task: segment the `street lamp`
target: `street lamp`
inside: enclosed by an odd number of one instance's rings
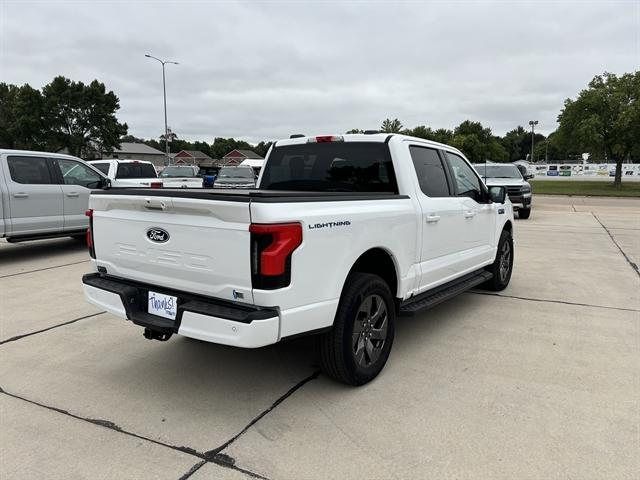
[[[165,134],[165,148],[166,160],[167,164],[170,164],[169,148],[168,141],[169,143],[168,134],[167,118],[166,95],[165,69],[165,64],[173,64],[178,65],[178,62],[170,61],[164,61],[156,57],[152,56],[148,54],[145,54],[145,57],[153,59],[161,63],[162,65],[163,90],[164,106],[164,112]]]
[[[533,163],[534,159],[534,131],[535,127],[538,123],[537,119],[534,121],[532,120],[528,122],[531,127],[531,160]]]

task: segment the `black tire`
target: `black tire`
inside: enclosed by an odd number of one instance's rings
[[[526,208],[528,209],[519,209],[518,211],[518,215],[519,219],[528,219],[530,216],[531,212],[531,208]]]
[[[493,274],[492,279],[484,283],[482,286],[487,289],[495,291],[502,291],[508,286],[512,274],[514,257],[513,240],[511,233],[507,230],[503,230],[500,236],[496,256],[494,263],[485,268]],[[504,257],[506,251],[508,258]],[[506,265],[507,269],[503,269]]]
[[[356,272],[349,276],[344,287],[332,329],[328,332],[319,336],[320,358],[323,371],[332,378],[349,385],[362,385],[370,381],[378,375],[386,363],[392,346],[395,330],[395,306],[393,297],[387,283],[376,275]]]

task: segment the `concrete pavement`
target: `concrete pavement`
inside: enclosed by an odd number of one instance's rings
[[[639,479],[640,465],[640,339],[640,200],[537,197],[532,218],[516,222],[516,266],[510,287],[498,295],[480,291],[469,292],[416,318],[400,318],[390,359],[380,378],[361,388],[346,387],[319,375],[311,338],[303,338],[258,350],[242,350],[176,337],[165,343],[144,341],[142,330],[84,303],[79,276],[90,268],[83,248],[69,239],[0,246],[0,479],[27,478],[293,479],[368,478]]]

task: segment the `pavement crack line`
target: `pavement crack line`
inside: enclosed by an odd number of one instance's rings
[[[208,458],[207,455],[192,448],[184,446],[177,446],[163,442],[131,432],[120,427],[113,422],[107,420],[84,417],[75,414],[63,409],[45,404],[7,391],[0,386],[0,393],[10,397],[72,418],[114,431],[137,439],[145,441],[189,455],[196,457],[202,460],[181,478],[187,478],[197,471],[205,463],[210,462],[231,469],[236,470],[249,476],[263,480],[269,480],[268,478],[245,469],[234,466],[234,460],[225,455],[231,461],[224,459]]]
[[[640,312],[640,310],[631,308],[617,307],[599,305],[587,304],[583,303],[549,299],[540,299],[495,293],[471,290],[467,293],[482,295],[516,299],[527,301],[546,303],[553,303],[577,306],[623,311],[634,312]]]
[[[590,212],[593,216],[607,233],[612,241],[616,246],[622,254],[627,262],[632,268],[640,278],[640,270],[637,264],[631,261],[631,260],[626,253],[622,248],[617,242],[614,237],[609,230],[600,220],[595,214],[596,213]]]
[[[22,339],[27,337],[46,332],[50,330],[75,323],[79,321],[97,316],[106,313],[104,310],[100,312],[83,316],[75,319],[52,326],[47,328],[32,332],[12,337],[5,340],[0,341],[0,346],[4,344]]]
[[[226,449],[258,422],[269,413],[272,411],[285,400],[307,383],[318,378],[321,372],[318,370],[296,384],[283,395],[279,398],[265,410],[247,424],[242,430],[229,440],[219,447],[209,451],[205,455],[209,458],[214,458],[220,456],[222,451]],[[225,455],[225,457],[231,458],[229,457]]]
[[[206,460],[202,460],[191,467],[186,473],[181,476],[178,480],[186,480],[189,478],[203,466],[208,462]]]
[[[0,279],[33,273],[64,267],[88,262],[91,260],[81,260],[83,261],[73,262],[65,264],[53,266],[22,272],[13,273],[0,276]]]

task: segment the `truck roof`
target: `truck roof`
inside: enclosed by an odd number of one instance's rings
[[[363,142],[386,143],[407,141],[418,142],[438,148],[453,151],[451,152],[461,153],[459,150],[452,146],[425,139],[396,133],[377,133],[373,134],[332,134],[313,136],[306,136],[280,140],[276,141],[273,146],[278,147],[292,145],[298,145],[316,141],[318,137],[341,137],[343,142]]]
[[[87,162],[90,163],[107,162],[128,163],[137,163],[154,164],[150,161],[141,160],[133,159],[99,159],[97,160],[92,160]]]
[[[56,153],[40,151],[21,150],[13,149],[0,149],[0,154],[22,155],[33,156],[45,156],[53,158],[70,158],[76,160],[82,160],[77,157],[67,154]]]

